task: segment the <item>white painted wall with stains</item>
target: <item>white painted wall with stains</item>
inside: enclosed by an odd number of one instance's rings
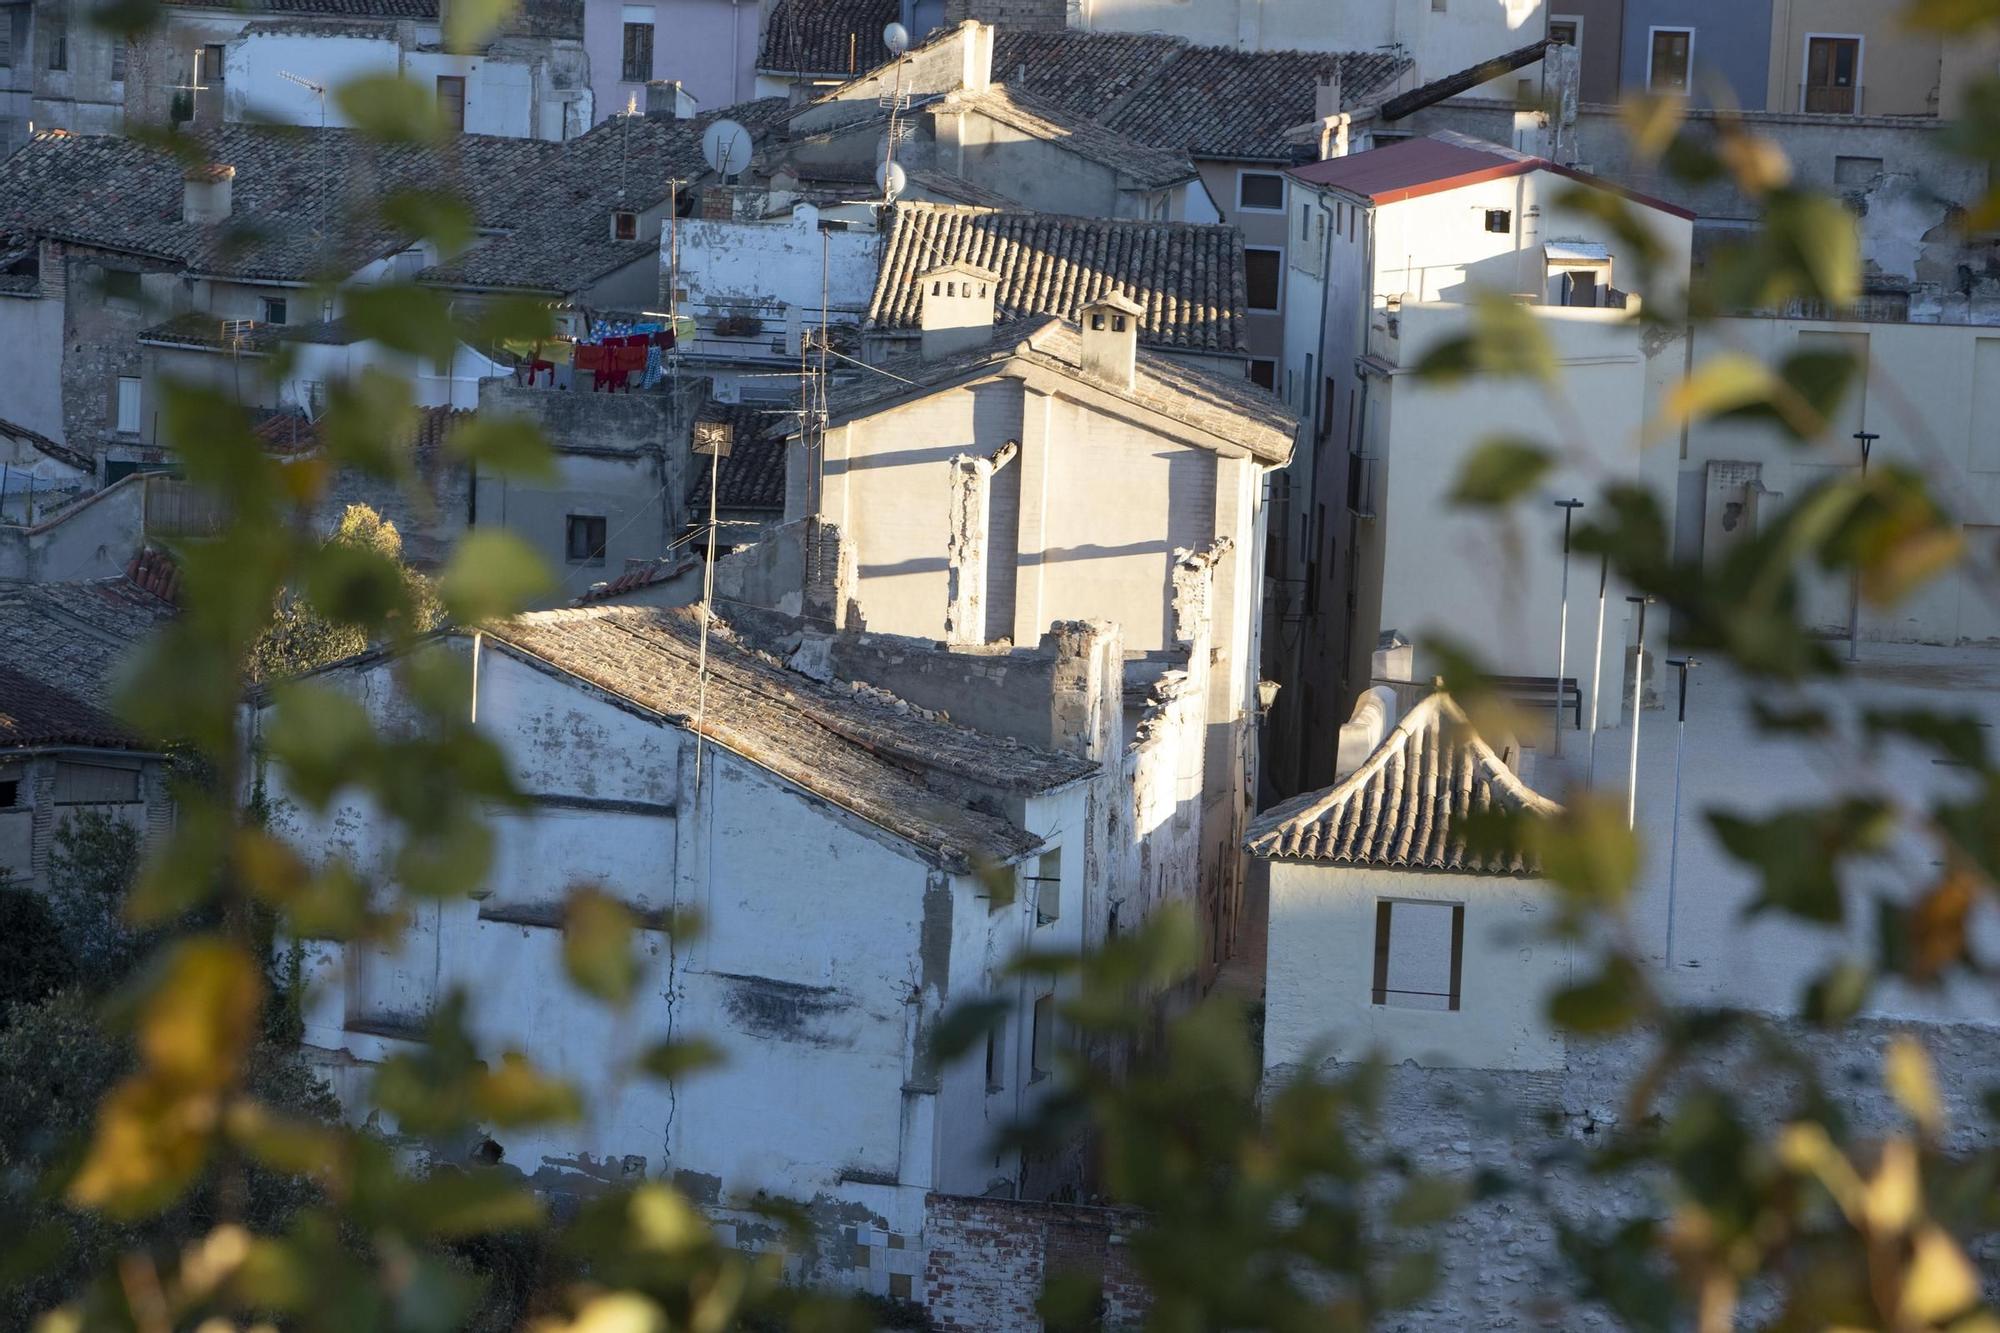
[[[506,1161],[550,1189],[575,1190],[637,1173],[674,1178],[698,1199],[724,1208],[761,1191],[809,1204],[823,1220],[914,1234],[929,1189],[976,1193],[1018,1178],[1019,1161],[990,1152],[991,1131],[1049,1088],[1032,1070],[1034,990],[998,976],[1000,964],[1022,946],[1077,948],[1083,913],[1070,911],[1038,926],[1032,890],[996,911],[977,880],[930,867],[909,846],[741,758],[705,744],[699,796],[686,733],[488,644],[480,663],[479,724],[503,749],[532,810],[494,813],[496,868],[479,893],[419,904],[398,953],[320,943],[312,946],[305,1038],[350,1104],[358,1106],[374,1063],[407,1046],[431,1008],[456,986],[471,993],[483,1053],[517,1050],[582,1087],[592,1110],[584,1124],[499,1133]],[[707,925],[693,941],[645,931],[646,976],[639,1000],[622,1016],[574,991],[563,974],[557,909],[569,885],[597,880],[640,909],[696,909]],[[1017,1003],[1000,1038],[1007,1061],[991,1084],[980,1052],[937,1073],[920,1060],[922,1032],[947,1003],[992,986]],[[351,801],[319,817],[286,802],[280,818],[317,857],[341,856],[381,883],[393,850],[372,812]],[[1016,817],[1063,848],[1061,900],[1080,899],[1086,796],[1081,786],[1024,801]],[[671,1085],[627,1074],[636,1054],[664,1037],[706,1037],[725,1052],[723,1067]],[[363,700],[379,725],[394,727],[406,717],[387,662],[337,669],[321,679]],[[271,771],[271,791],[283,800],[282,772]]]

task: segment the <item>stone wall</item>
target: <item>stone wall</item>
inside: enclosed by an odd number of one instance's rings
[[[939,1330],[978,1330],[983,1333],[1040,1333],[1043,1323],[1035,1307],[1047,1278],[1064,1272],[1100,1278],[1104,1295],[1102,1326],[1107,1329],[1134,1328],[1143,1317],[1147,1303],[1126,1249],[1126,1238],[1137,1217],[1121,1210],[932,1194],[926,1201],[925,1255],[920,1299]]]
[[[944,11],[946,23],[953,24],[972,19],[995,25],[1006,31],[1034,29],[1043,30],[1059,30],[1067,26],[1068,0],[946,0]]]

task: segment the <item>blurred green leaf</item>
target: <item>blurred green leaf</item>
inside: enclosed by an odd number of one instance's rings
[[[517,0],[456,0],[444,9],[444,36],[447,50],[458,53],[476,53],[517,10]]]
[[[520,417],[482,413],[452,431],[445,441],[451,452],[476,464],[483,472],[537,481],[554,481],[559,475],[553,452],[538,427],[530,420]]]
[[[1504,506],[1533,490],[1554,465],[1554,458],[1547,449],[1531,441],[1504,437],[1485,440],[1465,458],[1449,498],[1452,503],[1469,506],[1491,507]]]
[[[479,529],[468,534],[459,544],[438,581],[438,591],[454,620],[466,626],[486,622],[524,609],[554,589],[553,578],[544,562],[524,541],[510,533],[492,529]]]
[[[726,1060],[721,1049],[709,1041],[698,1039],[685,1039],[659,1042],[651,1046],[639,1057],[638,1068],[649,1076],[670,1082],[722,1065]]]
[[[1556,991],[1550,1002],[1550,1018],[1559,1027],[1584,1035],[1600,1035],[1624,1030],[1640,1019],[1649,1005],[1648,990],[1634,963],[1622,955],[1612,955],[1605,960],[1602,968],[1594,978]]]
[[[413,238],[429,240],[434,245],[440,262],[449,262],[471,246],[477,238],[476,216],[471,206],[465,199],[444,189],[434,187],[425,189],[397,189],[384,195],[377,206],[383,220],[394,229]]]
[[[563,960],[571,981],[583,991],[610,1004],[622,1006],[629,1001],[638,979],[638,962],[632,947],[637,921],[623,902],[601,888],[586,886],[571,890],[563,913]]]
[[[964,1055],[1001,1025],[1014,1007],[1005,1000],[997,998],[975,998],[956,1001],[931,1029],[928,1055],[935,1065],[944,1065]]]
[[[392,282],[350,287],[346,294],[344,320],[356,334],[376,340],[392,349],[421,356],[435,364],[449,364],[455,358],[459,344],[458,330],[451,316],[447,300],[443,293],[410,283]]]
[[[442,138],[446,130],[432,90],[412,80],[389,74],[366,74],[343,80],[333,89],[335,102],[346,122],[367,137],[386,143],[430,143]]]
[[[1751,914],[1774,910],[1823,924],[1838,924],[1846,914],[1839,886],[1838,867],[1843,859],[1882,847],[1893,827],[1893,815],[1888,806],[1868,798],[1850,797],[1830,806],[1797,808],[1756,820],[1716,809],[1708,812],[1709,822],[1727,853],[1759,872],[1760,889],[1747,910]]]

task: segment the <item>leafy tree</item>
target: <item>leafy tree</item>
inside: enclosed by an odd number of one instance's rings
[[[16,1004],[37,1002],[70,983],[77,969],[55,919],[39,896],[0,877],[0,1027],[8,1023],[8,1011]]]
[[[442,606],[429,579],[402,561],[402,538],[395,525],[366,504],[349,505],[326,542],[325,557],[338,573],[302,590],[288,588],[278,596],[274,617],[251,653],[251,678],[264,681],[301,674],[367,649],[371,636],[351,618],[341,618],[339,605],[321,605],[336,598],[366,594],[384,603],[384,619],[397,620],[419,634],[432,628],[442,619]],[[375,586],[357,590],[357,585],[372,582]]]

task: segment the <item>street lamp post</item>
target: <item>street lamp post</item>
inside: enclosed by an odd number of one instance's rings
[[[1595,752],[1598,736],[1604,631],[1606,616],[1608,570],[1608,555],[1601,556],[1599,594],[1595,636],[1591,699],[1587,748],[1586,788],[1594,785]]]
[[[1673,965],[1679,822],[1681,803],[1681,783],[1685,738],[1688,680],[1688,672],[1699,665],[1698,659],[1668,659],[1669,665],[1679,669],[1679,691],[1672,833],[1670,845],[1670,866],[1665,949],[1665,966],[1670,969]]]
[[[1569,563],[1571,547],[1572,522],[1575,510],[1583,506],[1581,499],[1572,498],[1553,502],[1564,514],[1563,553],[1559,626],[1558,667],[1556,675],[1553,749],[1556,757],[1562,754],[1564,686],[1566,667]]]
[[[1638,605],[1637,646],[1631,707],[1631,730],[1628,766],[1628,830],[1636,826],[1636,788],[1640,735],[1640,721],[1643,698],[1646,608],[1654,599],[1650,596],[1628,596],[1627,601]]]
[[[1857,660],[1858,644],[1858,608],[1859,572],[1858,567],[1851,577],[1850,591],[1849,644],[1848,661]],[[1859,442],[1861,455],[1861,474],[1864,481],[1867,475],[1870,453],[1874,442],[1880,438],[1879,434],[1861,430],[1854,433],[1853,438]]]

